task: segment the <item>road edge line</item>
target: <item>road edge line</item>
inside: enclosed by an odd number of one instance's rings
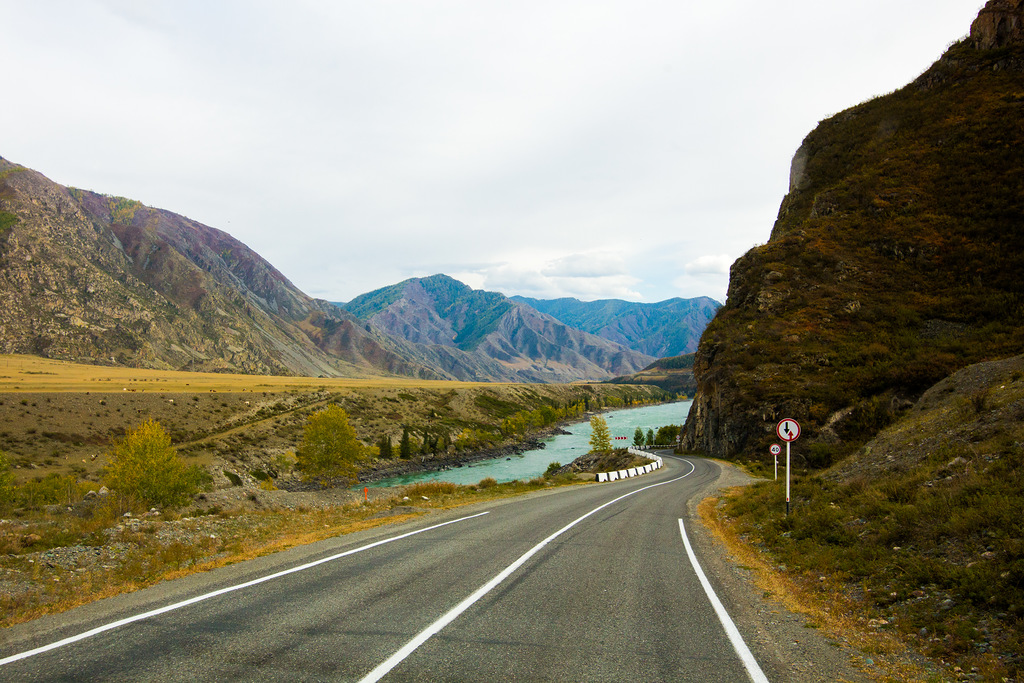
[[[687,536],[683,519],[678,519],[681,536],[688,556],[695,572],[721,623],[734,649],[741,660],[751,679],[754,683],[769,683],[767,678],[749,649],[738,629],[718,597],[702,569]]]

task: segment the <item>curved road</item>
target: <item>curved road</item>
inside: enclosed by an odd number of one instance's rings
[[[413,522],[340,537],[161,585],[4,630],[0,637],[0,679],[29,681],[140,680],[619,681],[724,681],[765,680],[751,657],[741,660],[742,640],[737,632],[731,641],[688,556],[680,521],[685,518],[688,499],[717,480],[720,468],[709,460],[665,458],[665,468],[644,477],[592,486],[567,488],[430,515]]]

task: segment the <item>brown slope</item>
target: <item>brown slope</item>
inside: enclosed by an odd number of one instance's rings
[[[28,169],[0,159],[0,210],[2,214],[0,295],[3,350],[90,362],[119,363],[145,367],[232,371],[265,374],[341,375],[380,371],[430,375],[417,364],[401,356],[393,344],[363,329],[335,307],[306,296],[257,254],[226,233],[166,211],[152,209],[134,201],[65,188]]]

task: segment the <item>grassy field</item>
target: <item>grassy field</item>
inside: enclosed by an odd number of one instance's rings
[[[477,382],[458,382],[404,378],[327,378],[284,376],[244,375],[171,371],[80,364],[25,355],[0,355],[0,392],[102,392],[121,391],[142,392],[146,391],[177,392],[261,392],[297,390],[335,390],[372,387],[449,388],[455,386],[504,386]]]

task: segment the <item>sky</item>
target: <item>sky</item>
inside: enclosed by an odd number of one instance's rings
[[[479,289],[538,298],[619,299],[642,302],[706,296],[725,302],[730,264],[750,248],[766,242],[788,185],[790,160],[804,137],[824,118],[913,81],[955,41],[966,36],[982,0],[701,0],[287,0],[0,0],[0,156],[38,171],[60,184],[135,199],[225,231],[251,247],[310,296],[338,302],[410,278],[445,273]]]

